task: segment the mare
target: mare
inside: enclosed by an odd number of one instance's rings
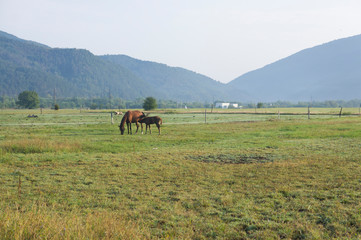
[[[149,125],[153,124],[157,124],[156,125],[158,129],[159,133],[160,136],[160,125],[162,124],[162,120],[161,118],[157,116],[152,116],[154,117],[144,117],[139,120],[139,121],[141,124],[144,123],[146,124],[146,132],[147,134],[147,130],[149,126],[150,135],[151,133],[151,126]],[[143,126],[142,128],[142,134],[143,132]]]
[[[140,119],[145,117],[145,116],[144,112],[141,112],[136,110],[134,111],[127,111],[124,115],[119,126],[121,134],[122,135],[124,134],[125,126],[125,122],[127,125],[128,133],[132,134],[131,123],[136,123],[137,127],[135,134],[136,133],[137,133],[139,126],[138,122],[139,122]]]

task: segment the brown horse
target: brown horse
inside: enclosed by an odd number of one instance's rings
[[[140,124],[145,123],[146,125],[146,134],[147,132],[148,127],[149,127],[150,135],[151,133],[151,126],[149,125],[153,124],[157,124],[156,125],[158,129],[159,133],[160,136],[160,125],[162,124],[162,120],[161,118],[157,116],[152,116],[154,117],[147,117],[141,118],[138,122],[142,123]],[[142,128],[142,134],[143,132],[143,126]]]
[[[145,114],[142,112],[135,110],[137,111],[127,111],[124,115],[119,126],[121,134],[122,135],[124,134],[125,128],[125,122],[127,125],[128,133],[132,134],[131,123],[136,123],[137,127],[137,129],[135,133],[137,133],[139,126],[138,122],[139,122],[140,119],[145,117]]]

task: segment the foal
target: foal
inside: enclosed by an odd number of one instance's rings
[[[147,130],[149,126],[150,135],[151,133],[151,126],[149,125],[153,124],[157,124],[156,125],[158,129],[159,133],[159,136],[161,132],[160,127],[161,123],[162,125],[162,119],[160,117],[156,116],[152,117],[145,117],[140,120],[139,119],[139,123],[145,123],[146,125],[146,132],[147,134]],[[142,134],[143,132],[143,127],[142,129]]]

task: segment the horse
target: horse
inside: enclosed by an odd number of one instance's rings
[[[156,125],[158,129],[159,133],[159,136],[161,132],[160,129],[160,125],[162,124],[162,120],[161,118],[157,116],[152,116],[154,117],[145,117],[141,118],[138,122],[142,124],[143,123],[147,124],[146,125],[146,132],[147,134],[147,130],[149,126],[150,135],[151,133],[151,126],[149,125],[153,124],[157,124]],[[142,128],[142,134],[143,132],[143,126]]]
[[[138,122],[140,119],[145,117],[145,116],[144,112],[142,112],[135,110],[137,111],[127,111],[124,115],[119,126],[121,134],[122,135],[124,134],[125,126],[125,122],[127,125],[128,133],[132,134],[131,123],[136,123],[137,127],[136,134],[138,131],[139,126]],[[130,128],[130,132],[129,130]],[[142,128],[142,125],[141,126]]]
[[[117,115],[123,115],[123,112],[116,112],[115,110],[114,114]]]

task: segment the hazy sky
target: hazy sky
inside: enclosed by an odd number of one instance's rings
[[[52,47],[71,48],[84,48],[97,55],[110,54],[125,54],[138,59],[152,61],[185,68],[208,76],[222,82],[228,82],[249,71],[256,69],[304,49],[337,39],[361,34],[361,0],[355,0],[161,0],[0,0],[0,30],[17,36],[24,39],[36,41]]]

